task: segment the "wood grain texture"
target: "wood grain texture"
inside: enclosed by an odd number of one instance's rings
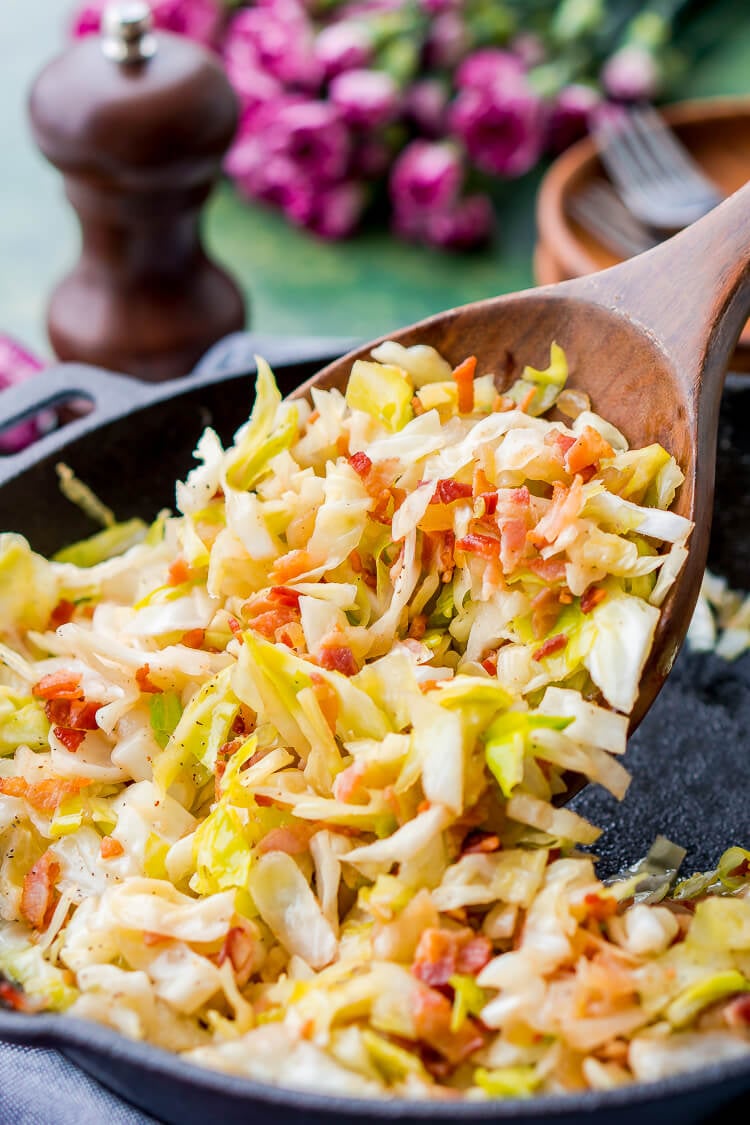
[[[598,274],[539,289],[473,303],[430,318],[390,336],[403,344],[430,343],[454,365],[471,353],[477,356],[479,373],[494,372],[501,390],[518,377],[525,362],[543,368],[548,360],[550,342],[555,339],[567,352],[571,373],[569,385],[588,391],[594,409],[619,428],[635,448],[658,441],[674,455],[686,476],[674,509],[695,521],[687,563],[665,602],[630,724],[634,730],[657,695],[684,638],[700,588],[707,556],[714,483],[718,412],[727,364],[750,309],[750,184],[696,224],[646,254]],[[328,366],[297,390],[292,397],[307,396],[313,386],[344,388],[354,359],[368,354],[374,341]]]

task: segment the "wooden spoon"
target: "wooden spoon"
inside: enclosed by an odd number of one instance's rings
[[[654,700],[672,666],[689,624],[706,566],[714,487],[718,413],[727,364],[750,310],[750,183],[698,222],[656,248],[603,272],[537,289],[476,302],[437,315],[385,337],[407,345],[430,343],[454,366],[472,353],[478,357],[478,373],[497,372],[499,391],[514,381],[525,364],[546,367],[551,341],[556,340],[567,353],[571,375],[568,385],[588,392],[594,410],[621,430],[633,448],[659,442],[674,455],[686,476],[673,509],[695,522],[688,559],[664,602],[649,660],[642,676],[639,695],[630,720],[633,731]],[[376,340],[329,365],[295,391],[293,397],[305,397],[313,387],[344,389],[354,360],[368,355]]]

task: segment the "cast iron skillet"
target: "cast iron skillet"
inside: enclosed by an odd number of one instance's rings
[[[211,424],[226,441],[248,413],[251,404],[253,352],[262,352],[275,366],[283,391],[289,391],[350,345],[349,341],[282,342],[266,338],[237,336],[214,349],[193,376],[176,384],[147,387],[107,373],[70,365],[50,371],[27,386],[0,395],[0,425],[75,393],[93,400],[94,413],[47,437],[20,455],[0,459],[0,530],[21,531],[40,551],[49,552],[94,530],[59,494],[54,466],[62,458],[123,518],[139,515],[148,518],[173,502],[173,482],[189,470],[194,442],[204,426]],[[371,1125],[397,1119],[479,1122],[500,1119],[539,1125],[686,1123],[699,1122],[734,1099],[750,1097],[750,1060],[711,1066],[664,1081],[601,1093],[574,1094],[527,1101],[422,1103],[360,1101],[276,1088],[198,1068],[158,1048],[129,1040],[102,1026],[53,1014],[30,1015],[0,1010],[0,1039],[56,1047],[120,1095],[171,1125],[205,1125],[206,1120],[221,1120],[224,1125],[279,1125]],[[635,778],[622,804],[591,787],[574,798],[573,806],[606,830],[597,845],[601,874],[608,875],[640,858],[660,831],[689,850],[684,871],[711,868],[727,845],[750,843],[750,656],[729,665],[715,657],[683,652],[661,695],[631,741],[626,761]],[[750,589],[750,384],[729,377],[722,413],[711,565],[737,586]]]

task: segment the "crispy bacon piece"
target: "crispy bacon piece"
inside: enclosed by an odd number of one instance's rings
[[[451,976],[457,973],[475,975],[488,963],[492,956],[492,943],[483,935],[476,935],[471,929],[451,930],[428,928],[423,932],[416,950],[411,972],[425,984],[438,987],[448,984]]]
[[[100,851],[101,858],[105,860],[117,857],[124,853],[124,847],[120,841],[110,836],[106,836],[101,840]]]
[[[530,541],[539,546],[553,543],[566,526],[576,519],[582,503],[582,478],[578,474],[569,488],[558,482],[554,484],[552,499],[550,506],[533,531],[529,533]]]
[[[352,453],[348,459],[351,466],[358,475],[364,480],[369,474],[372,467],[372,462],[368,455],[362,451]]]
[[[464,841],[461,851],[461,855],[474,854],[482,854],[491,853],[501,850],[502,845],[499,838],[496,834],[477,830],[473,830],[467,835]]]
[[[489,675],[494,677],[497,673],[498,657],[498,651],[493,651],[486,656],[481,662],[483,668],[487,671]]]
[[[269,592],[269,598],[281,605],[298,608],[301,594],[298,591],[286,586],[273,586]]]
[[[472,485],[456,481],[452,479],[440,479],[437,482],[434,494],[430,502],[432,504],[449,504],[462,499],[466,499],[472,497]]]
[[[0,1007],[9,1008],[21,1012],[32,1012],[38,1010],[35,1004],[31,1002],[22,989],[11,982],[0,978]]]
[[[470,533],[456,540],[455,548],[488,560],[499,559],[501,546],[500,540],[483,534]]]
[[[325,678],[315,673],[311,673],[312,689],[331,732],[335,734],[339,704],[337,694]]]
[[[340,672],[347,676],[353,676],[359,671],[359,667],[349,646],[322,643],[320,648],[319,663],[323,668]]]
[[[562,650],[567,646],[568,640],[567,635],[560,633],[549,638],[531,655],[535,661],[539,661]]]
[[[147,946],[152,946],[164,943],[171,940],[169,936],[153,931],[144,931],[142,935],[143,944]]]
[[[69,752],[74,753],[79,749],[86,736],[86,731],[56,726],[53,729],[53,734],[58,740]]]
[[[182,584],[188,580],[191,574],[191,570],[186,560],[181,557],[179,557],[173,561],[168,570],[167,583],[172,586],[177,586]]]
[[[333,794],[337,801],[350,802],[353,796],[360,787],[366,772],[366,764],[360,760],[347,767],[337,775],[333,783]]]
[[[227,621],[228,626],[234,637],[238,639],[241,644],[243,640],[242,636],[243,628],[239,620],[230,614]]]
[[[62,599],[53,610],[50,616],[49,625],[50,629],[57,629],[60,625],[65,624],[71,621],[75,612],[75,604],[67,599]]]
[[[478,359],[474,355],[468,357],[453,370],[452,375],[457,385],[458,399],[458,411],[462,414],[470,414],[474,408],[474,378]]]
[[[579,473],[591,466],[597,467],[602,459],[608,459],[614,457],[614,451],[612,447],[595,428],[587,425],[583,429],[574,444],[570,447],[565,455],[565,468],[572,475]]]
[[[197,650],[203,648],[205,641],[205,629],[201,628],[195,628],[185,632],[180,639],[180,643],[186,647]]]
[[[54,886],[60,874],[60,865],[53,853],[48,849],[33,866],[24,878],[20,906],[20,913],[35,930],[42,930],[49,924],[57,901],[57,897]]]
[[[553,448],[563,463],[568,452],[576,443],[576,438],[562,433],[560,430],[554,429],[546,433],[544,440],[544,444],[549,447]]]
[[[258,965],[258,944],[252,932],[244,926],[233,926],[228,931],[223,944],[216,958],[219,967],[228,959],[231,963],[234,971],[238,986],[243,987],[252,975]]]
[[[274,563],[270,573],[271,580],[276,584],[282,585],[297,578],[308,570],[314,569],[315,563],[307,550],[293,550],[281,556]]]
[[[503,572],[508,575],[513,572],[524,558],[527,547],[527,524],[525,519],[519,518],[510,518],[503,521],[501,527],[500,550],[500,560]]]
[[[582,614],[588,614],[599,604],[606,598],[606,590],[600,587],[590,586],[584,593],[581,599],[580,606]]]
[[[83,700],[83,691],[81,686],[80,677],[77,673],[62,669],[45,676],[32,687],[32,695],[39,699],[50,700]]]
[[[539,592],[532,600],[532,630],[535,637],[540,638],[546,634],[554,625],[559,617],[560,605],[556,590],[546,587]]]
[[[416,1032],[419,1038],[445,1058],[450,1064],[457,1065],[475,1051],[484,1045],[485,1037],[479,1025],[472,1019],[468,1017],[456,1031],[451,1030],[452,1005],[446,997],[430,988],[425,988],[418,991],[415,997],[413,1012]]]
[[[274,639],[277,630],[286,625],[299,621],[299,611],[292,606],[280,605],[278,607],[260,614],[249,621],[251,629],[270,639]]]
[[[65,799],[76,794],[93,783],[89,778],[50,778],[30,784],[22,777],[0,778],[0,794],[22,798],[39,811],[53,813]]]
[[[547,583],[556,583],[564,581],[566,576],[566,563],[564,559],[558,558],[543,559],[540,557],[532,560],[527,564],[530,569]]]
[[[308,850],[311,838],[318,830],[318,826],[314,824],[296,824],[292,826],[281,826],[270,830],[260,841],[256,846],[256,851],[262,854],[274,851],[283,852],[289,855],[297,855],[302,854]]]
[[[80,731],[89,731],[97,729],[96,713],[103,704],[97,701],[93,701],[58,699],[51,699],[45,705],[45,712],[48,719],[51,724]]]
[[[416,640],[421,640],[425,635],[427,624],[427,618],[425,614],[416,614],[411,621],[408,632],[409,637]]]
[[[618,902],[613,898],[609,896],[603,896],[596,893],[589,893],[584,896],[584,903],[586,910],[587,916],[598,921],[604,921],[616,913],[618,909]]]
[[[136,684],[142,693],[153,694],[161,693],[163,689],[160,688],[150,680],[150,668],[148,664],[145,664],[137,669],[135,675]]]

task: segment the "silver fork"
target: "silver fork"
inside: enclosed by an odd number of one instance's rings
[[[603,179],[596,179],[566,201],[566,213],[611,252],[621,258],[631,257],[655,246],[659,239],[630,212],[612,186]]]
[[[641,221],[656,230],[671,231],[679,230],[700,218],[725,198],[716,186],[702,171],[660,115],[651,106],[625,111],[613,118],[604,117],[595,126],[594,133],[602,161],[627,208]]]

